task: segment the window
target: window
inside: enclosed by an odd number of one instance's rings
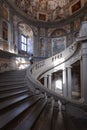
[[[26,51],[27,49],[27,40],[26,36],[22,35],[21,36],[21,50]]]
[[[26,52],[30,54],[33,54],[33,39],[26,36],[22,34],[21,37],[21,50]]]

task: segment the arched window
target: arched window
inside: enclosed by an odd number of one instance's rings
[[[33,36],[33,32],[31,28],[29,28],[31,27],[23,23],[20,23],[18,27],[19,31],[19,49],[18,47],[19,53],[22,53],[31,54],[29,55],[33,54],[33,41],[34,43]]]

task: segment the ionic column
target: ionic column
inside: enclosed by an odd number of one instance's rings
[[[71,71],[71,67],[70,65],[67,69],[68,81],[67,80],[68,88],[68,98],[71,99],[72,95],[72,76]]]
[[[63,96],[66,97],[67,97],[67,86],[66,73],[66,67],[63,71]]]
[[[48,88],[51,89],[51,82],[52,78],[51,80],[51,74],[49,74],[48,77]]]
[[[47,76],[45,76],[44,79],[44,85],[47,89]]]

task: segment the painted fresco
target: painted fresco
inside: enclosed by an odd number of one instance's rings
[[[62,51],[66,48],[66,37],[64,36],[65,37],[53,38],[52,39],[52,51],[53,55],[54,55]]]
[[[70,25],[69,23],[68,25],[66,25],[62,28],[64,28],[64,31],[65,29],[67,33],[70,33],[71,30]]]
[[[16,5],[24,11],[24,12],[32,17],[32,15],[34,19],[36,19],[46,21],[59,20],[65,17],[63,8],[68,2],[68,0],[48,0],[50,1],[46,0],[31,0],[33,1],[29,0],[14,0]]]
[[[81,8],[81,1],[79,1],[73,5],[72,6],[71,8],[72,12],[73,13],[77,11]]]
[[[61,29],[59,29],[55,30],[52,34],[52,37],[56,37],[65,35],[65,31]]]
[[[78,19],[74,21],[74,31],[81,29],[80,28],[80,19]]]
[[[2,35],[3,39],[7,41],[8,39],[8,25],[4,20],[2,23]]]
[[[45,36],[45,29],[44,28],[40,28],[40,36]]]
[[[6,7],[7,6],[1,3],[0,4],[0,16],[4,18],[2,19],[9,20],[9,9]]]
[[[46,40],[44,38],[40,38],[40,56],[43,57],[45,56],[45,45],[44,42],[45,44],[44,40]]]

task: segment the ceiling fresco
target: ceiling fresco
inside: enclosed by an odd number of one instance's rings
[[[81,7],[82,1],[87,1],[87,0],[11,0],[14,2],[14,6],[15,5],[23,11],[30,17],[34,19],[47,22],[48,21],[57,21],[65,18],[69,16],[70,15],[71,15],[72,10],[73,12],[79,10]],[[70,10],[70,5],[73,4],[73,3],[77,4],[74,6],[74,4],[71,12]]]

